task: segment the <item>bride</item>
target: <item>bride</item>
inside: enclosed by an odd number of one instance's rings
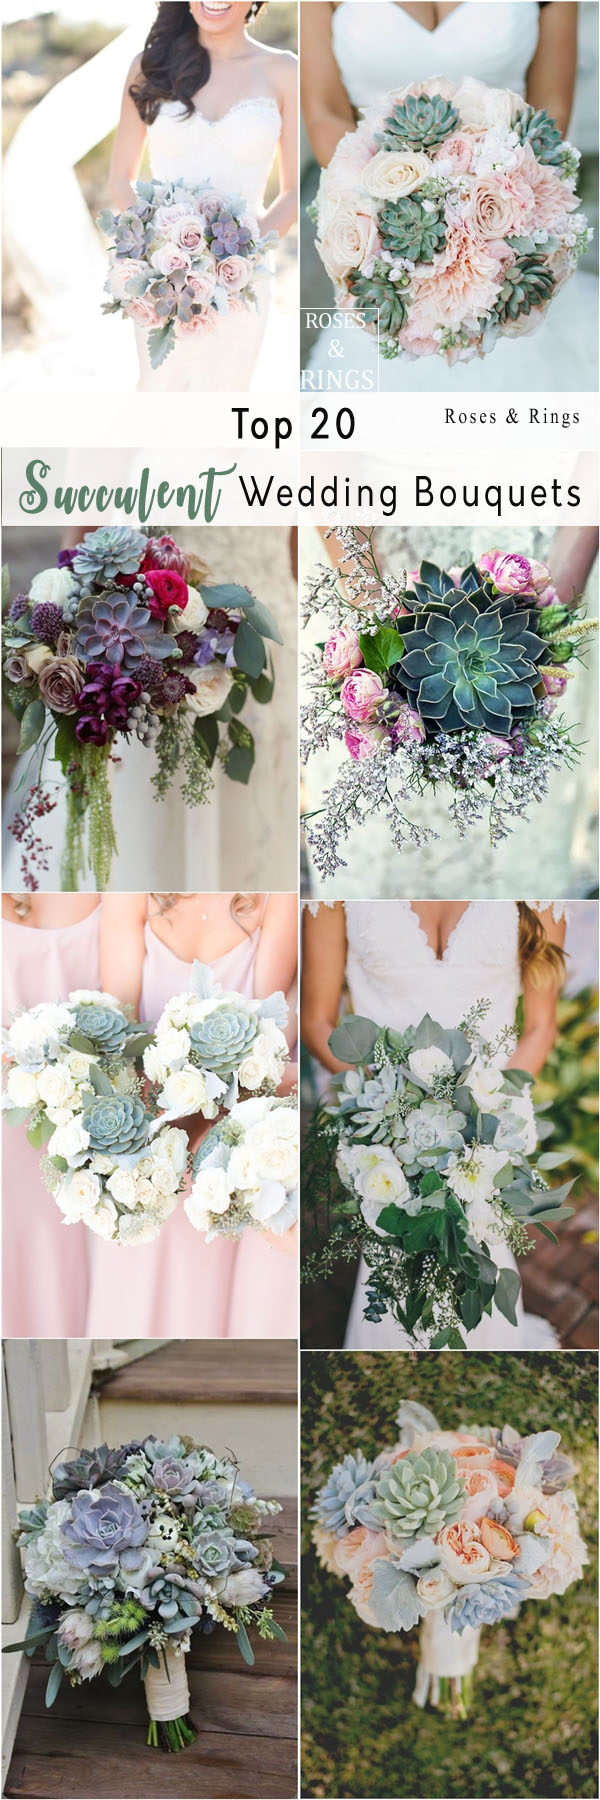
[[[194,3],[167,0],[161,4],[141,55],[134,60],[127,78],[111,166],[111,193],[118,210],[126,210],[135,199],[134,184],[147,146],[153,179],[198,183],[208,181],[224,198],[241,200],[258,217],[262,234],[275,231],[282,238],[294,223],[297,211],[297,68],[295,56],[257,43],[245,28],[262,8],[258,0],[204,0]],[[136,328],[141,390],[191,391],[248,390],[267,324],[269,278],[260,283],[257,305],[224,315],[210,333],[180,339],[160,370],[152,370],[143,329]],[[279,194],[265,212],[260,213],[269,172],[276,152],[279,160]]]
[[[345,1067],[332,1054],[328,1042],[337,1021],[345,991],[352,1011],[401,1032],[428,1013],[446,1028],[456,1026],[476,1002],[489,1002],[483,1030],[489,1041],[514,1024],[518,998],[522,995],[523,1023],[517,1046],[507,1063],[538,1077],[556,1038],[556,1000],[564,970],[565,907],[523,902],[384,901],[339,903],[305,909],[302,1003],[302,1036],[306,1047],[328,1073],[340,1073]],[[522,1301],[517,1302],[518,1327],[511,1327],[494,1309],[468,1337],[469,1350],[531,1349],[557,1346],[551,1326],[524,1312]],[[363,1319],[367,1273],[362,1259],[346,1330],[346,1349],[407,1349],[411,1340],[389,1314],[376,1326]],[[503,1245],[494,1252],[499,1267],[516,1267],[510,1252]]]
[[[327,167],[341,138],[355,127],[359,111],[372,105],[392,90],[440,76],[458,82],[466,75],[525,96],[533,108],[546,110],[565,134],[571,113],[577,65],[577,5],[555,0],[541,6],[531,0],[464,0],[462,4],[397,4],[395,0],[341,0],[338,4],[320,0],[305,11],[301,64],[303,113],[309,139],[318,164]],[[379,390],[448,392],[588,390],[594,387],[596,277],[579,270],[551,304],[541,326],[530,338],[500,340],[490,355],[449,369],[441,357],[379,359]],[[323,366],[328,351],[324,335],[317,343],[310,360],[311,369]],[[360,349],[364,336],[354,333]]]

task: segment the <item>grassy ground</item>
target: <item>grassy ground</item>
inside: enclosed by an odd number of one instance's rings
[[[595,1704],[596,1589],[595,1582],[597,1356],[590,1354],[380,1354],[304,1354],[302,1371],[304,1515],[302,1682],[304,1723],[303,1792],[307,1796],[486,1797],[566,1796],[584,1800],[599,1793],[595,1770]],[[307,1509],[331,1466],[345,1451],[359,1447],[370,1457],[392,1440],[398,1401],[411,1397],[430,1407],[445,1428],[508,1421],[523,1432],[550,1427],[558,1429],[578,1464],[576,1487],[591,1561],[584,1580],[548,1602],[524,1604],[517,1619],[484,1632],[471,1716],[466,1726],[410,1705],[418,1634],[394,1637],[368,1629],[344,1600],[345,1584],[318,1568],[310,1545]]]

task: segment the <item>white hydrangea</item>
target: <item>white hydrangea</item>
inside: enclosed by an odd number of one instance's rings
[[[64,1499],[50,1504],[45,1528],[27,1547],[25,1553],[25,1588],[28,1593],[41,1600],[48,1595],[57,1596],[66,1601],[76,1604],[81,1592],[88,1585],[86,1572],[77,1570],[68,1562],[64,1554],[64,1541],[61,1530],[62,1525],[70,1516],[71,1509],[69,1500]]]

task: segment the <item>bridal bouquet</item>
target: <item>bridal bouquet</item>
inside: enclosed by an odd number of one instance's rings
[[[106,313],[120,312],[148,331],[148,349],[152,368],[159,368],[179,340],[214,330],[219,318],[257,304],[256,282],[267,275],[266,256],[277,234],[262,236],[256,219],[236,198],[219,196],[206,182],[199,185],[176,182],[137,182],[135,203],[118,216],[106,209],[97,220],[100,228],[111,240],[109,273],[105,286],[111,298],[101,309]]]
[[[64,1678],[74,1687],[105,1673],[114,1688],[136,1667],[144,1680],[149,1719],[147,1744],[170,1751],[181,1751],[196,1735],[188,1718],[190,1701],[185,1660],[194,1632],[209,1633],[219,1624],[234,1634],[245,1662],[255,1661],[246,1627],[255,1626],[260,1639],[286,1639],[272,1612],[273,1590],[285,1578],[264,1532],[264,1520],[281,1510],[277,1501],[257,1499],[230,1453],[224,1458],[175,1434],[164,1443],[154,1436],[113,1449],[104,1445],[54,1466],[51,1498],[20,1514],[19,1544],[23,1548],[26,1592],[35,1600],[26,1643],[7,1646],[12,1651],[24,1648],[30,1654],[42,1644],[50,1666],[45,1705],[53,1704]]]
[[[447,1432],[424,1406],[409,1402],[399,1408],[400,1441],[370,1461],[360,1451],[345,1454],[319,1493],[312,1511],[314,1540],[321,1563],[331,1572],[351,1579],[348,1598],[361,1619],[371,1627],[388,1632],[408,1631],[421,1620],[419,1667],[413,1699],[421,1706],[448,1696],[454,1717],[465,1717],[472,1673],[477,1660],[481,1627],[515,1616],[520,1603],[562,1593],[581,1576],[588,1557],[578,1526],[576,1497],[569,1484],[576,1471],[573,1462],[558,1450],[560,1433],[548,1429],[525,1437],[508,1425]]]
[[[342,528],[338,532],[350,571],[343,594],[336,571],[321,568],[308,589],[304,623],[311,623],[315,607],[329,619],[330,635],[305,660],[305,684],[314,694],[303,709],[304,759],[336,739],[343,741],[349,760],[305,826],[316,866],[325,877],[344,864],[339,845],[366,816],[386,813],[395,846],[426,843],[437,835],[431,826],[406,817],[401,802],[434,793],[442,785],[449,789],[449,817],[462,838],[487,814],[491,843],[497,845],[534,802],[544,800],[551,774],[571,766],[579,754],[555,708],[597,623],[585,619],[581,606],[561,604],[545,564],[492,548],[464,568],[447,571],[430,562],[397,579],[379,572],[371,532]]]
[[[266,1097],[246,1100],[233,1105],[224,1120],[210,1131],[194,1157],[194,1179],[190,1194],[184,1199],[184,1210],[193,1227],[206,1234],[207,1243],[222,1235],[236,1237],[248,1226],[283,1234],[298,1221],[299,1124],[297,1097],[284,1098]]]
[[[136,1065],[151,1037],[150,1029],[128,1021],[117,1000],[108,993],[81,990],[71,993],[66,1003],[43,1003],[19,1014],[4,1034],[7,1075],[3,1101],[5,1122],[15,1125],[28,1123],[28,1138],[35,1149],[44,1150],[40,1172],[67,1225],[82,1222],[97,1235],[125,1246],[152,1241],[176,1207],[188,1166],[187,1133],[169,1126],[145,1101]]]
[[[277,992],[260,1001],[224,990],[207,965],[193,961],[189,990],[168,1000],[157,1023],[153,1040],[144,1048],[143,1063],[146,1076],[157,1090],[157,1103],[165,1120],[199,1113],[206,1120],[215,1120],[221,1107],[231,1111],[240,1095],[274,1094],[281,1081],[289,1054],[284,1032],[288,1014],[284,995]]]
[[[515,94],[466,77],[459,84],[439,78],[397,90],[368,111],[356,130],[344,135],[322,176],[316,204],[317,248],[335,288],[337,305],[360,311],[385,357],[440,355],[449,365],[491,352],[499,336],[529,334],[540,325],[550,301],[571,274],[592,236],[575,192],[579,156],[545,111],[536,111]]]
[[[572,1215],[564,1203],[573,1182],[550,1189],[546,1174],[567,1156],[548,1152],[529,1162],[538,1138],[553,1128],[535,1119],[527,1073],[498,1067],[499,1054],[506,1049],[507,1032],[492,1045],[480,1040],[481,1003],[460,1029],[446,1030],[426,1015],[419,1025],[400,1033],[350,1015],[328,1040],[335,1056],[354,1065],[339,1081],[335,1102],[318,1112],[313,1130],[314,1162],[334,1163],[344,1196],[334,1202],[338,1223],[323,1252],[307,1262],[307,1277],[329,1270],[332,1255],[350,1245],[360,1247],[369,1269],[366,1317],[377,1324],[388,1310],[411,1337],[428,1348],[465,1348],[464,1338],[495,1305],[513,1326],[520,1283],[516,1270],[497,1267],[493,1252],[500,1244],[519,1254],[530,1248],[525,1225],[532,1224],[556,1241],[548,1225]],[[322,1191],[323,1176],[312,1167],[309,1152],[306,1171],[307,1205]]]
[[[115,845],[109,769],[133,738],[155,752],[157,767],[152,782],[157,798],[164,798],[180,769],[184,802],[195,807],[206,803],[214,786],[211,770],[216,760],[232,780],[248,782],[254,761],[254,740],[239,716],[249,695],[261,702],[269,702],[274,688],[272,666],[267,673],[265,639],[282,640],[268,609],[238,583],[208,584],[206,567],[190,558],[170,536],[117,525],[90,532],[75,549],[60,552],[57,567],[37,573],[27,594],[19,594],[10,605],[3,629],[3,676],[8,702],[21,723],[19,750],[32,755],[22,782],[34,765],[35,779],[10,829],[21,846],[24,886],[35,890],[38,870],[48,866],[37,823],[58,804],[51,792],[56,776],[44,781],[45,757],[60,765],[67,792],[67,824],[61,875],[63,887],[73,891],[85,869],[84,832],[87,821],[89,863],[99,890],[107,885]]]

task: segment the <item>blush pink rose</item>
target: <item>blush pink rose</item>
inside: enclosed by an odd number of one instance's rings
[[[362,1525],[350,1531],[346,1536],[337,1540],[334,1555],[335,1564],[338,1572],[349,1577],[355,1583],[359,1575],[365,1569],[370,1568],[375,1558],[388,1555],[385,1533],[372,1531]]]
[[[339,628],[326,642],[323,652],[323,665],[328,676],[335,680],[341,680],[362,664],[363,660],[357,633],[348,625]]]
[[[442,162],[449,162],[453,171],[458,173],[467,171],[471,168],[473,155],[473,139],[466,134],[456,132],[446,138],[436,151],[432,152],[436,165]]]
[[[485,553],[480,557],[478,566],[481,573],[490,576],[498,592],[503,595],[510,595],[531,593],[534,587],[534,565],[525,557],[515,553],[504,553],[496,549]]]
[[[215,330],[218,316],[216,310],[209,307],[206,311],[197,314],[187,321],[177,320],[176,329],[178,336],[187,336],[198,335],[204,332],[211,332]]]
[[[147,298],[137,298],[127,301],[127,312],[140,327],[150,328],[165,322],[159,319],[151,302]]]
[[[348,676],[343,684],[340,697],[345,711],[352,720],[362,723],[372,720],[376,715],[385,691],[381,677],[368,669],[360,669]]]
[[[481,1540],[479,1526],[474,1522],[464,1521],[444,1528],[438,1533],[435,1541],[440,1551],[442,1567],[457,1585],[464,1585],[474,1581],[480,1581],[486,1574],[490,1564],[490,1554]]]
[[[377,227],[375,202],[361,201],[353,195],[339,200],[320,236],[319,249],[326,271],[334,284],[344,280],[352,269],[365,269],[372,261],[380,247],[380,239]]]
[[[218,266],[218,282],[232,294],[239,293],[250,281],[251,270],[247,260],[236,254],[232,254],[221,261]]]
[[[198,214],[187,213],[177,221],[171,235],[173,242],[192,256],[197,254],[205,245],[205,236],[203,226],[203,221]]]
[[[191,266],[191,256],[176,244],[168,241],[152,253],[150,260],[153,268],[166,277],[178,270],[188,271]]]
[[[387,734],[382,728],[375,725],[360,725],[356,724],[346,730],[344,740],[347,749],[352,759],[357,761],[366,760],[374,755]]]
[[[107,279],[106,286],[107,290],[114,298],[123,302],[127,300],[129,283],[136,277],[147,274],[146,263],[129,257],[128,259],[116,259],[111,265]]]
[[[206,307],[210,305],[214,295],[216,286],[216,279],[212,271],[192,270],[187,277],[186,288],[191,291],[195,303]]]
[[[161,234],[168,236],[172,234],[180,221],[189,215],[189,207],[187,203],[164,204],[157,208],[154,217],[154,228]]]
[[[519,1547],[516,1540],[508,1529],[500,1524],[495,1519],[486,1516],[481,1519],[479,1527],[482,1542],[492,1557],[505,1561],[512,1561],[519,1553]]]

